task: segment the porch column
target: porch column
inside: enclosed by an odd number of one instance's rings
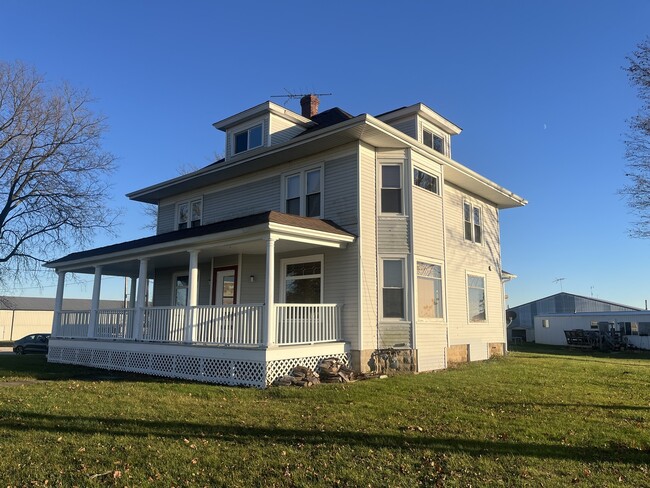
[[[187,304],[185,316],[185,325],[183,342],[190,343],[194,342],[196,338],[194,315],[194,307],[196,307],[198,303],[198,260],[199,250],[190,250],[189,252],[190,256],[188,278],[188,291]]]
[[[266,262],[266,277],[265,290],[266,320],[262,333],[262,342],[267,347],[273,347],[276,343],[275,303],[274,298],[274,269],[275,259],[274,255],[276,238],[272,236],[267,237]]]
[[[65,282],[65,278],[66,272],[61,271],[57,271],[58,278],[57,289],[55,299],[55,307],[53,321],[52,332],[52,336],[56,337],[60,336],[61,330],[61,315],[63,307],[63,298]]]
[[[128,308],[132,308],[131,309],[135,308],[136,301],[137,287],[137,278],[135,277],[130,277],[130,293],[129,297]]]
[[[102,266],[96,266],[95,271],[92,297],[91,306],[90,317],[87,336],[91,338],[95,337],[98,317],[98,313],[100,297],[101,286],[102,270]]]
[[[140,259],[138,280],[137,285],[137,295],[135,308],[133,334],[135,340],[142,340],[143,336],[143,328],[146,300],[146,291],[148,268],[148,259]]]

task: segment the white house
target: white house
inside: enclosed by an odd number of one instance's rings
[[[451,159],[452,139],[461,129],[421,103],[376,116],[365,114],[353,116],[336,107],[318,114],[318,99],[312,94],[301,99],[301,115],[269,101],[214,123],[226,136],[226,157],[198,171],[130,193],[129,199],[158,205],[157,235],[72,254],[47,264],[58,272],[57,308],[48,360],[228,384],[265,385],[297,364],[313,367],[322,358],[335,356],[349,362],[356,370],[367,370],[377,364],[378,354],[393,366],[417,372],[445,368],[449,362],[480,360],[504,352],[506,343],[499,230],[499,210],[526,205],[525,200]],[[81,313],[61,308],[67,272],[94,274],[93,307]],[[98,307],[102,275],[130,276],[133,300],[127,310],[105,310]],[[153,279],[153,306],[146,306],[145,287]]]

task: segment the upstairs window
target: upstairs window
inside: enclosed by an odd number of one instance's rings
[[[238,154],[238,153],[262,146],[262,124],[259,124],[246,130],[239,132],[234,135],[234,154]]]
[[[402,214],[402,186],[401,165],[386,165],[381,165],[381,213],[389,213]]]
[[[423,129],[423,133],[422,140],[423,144],[429,147],[442,154],[446,153],[444,152],[444,139],[438,135],[428,130]]]
[[[481,244],[483,232],[482,225],[482,213],[480,207],[470,205],[467,201],[463,203],[464,231],[465,239],[471,241]]]
[[[439,194],[438,179],[437,177],[427,173],[418,169],[414,169],[414,184],[419,187],[423,189],[431,192],[435,194]]]
[[[202,199],[196,199],[189,201],[179,203],[177,209],[177,229],[184,229],[201,225],[202,213]]]
[[[285,194],[284,209],[285,213],[310,217],[322,217],[322,185],[321,168],[317,168],[286,176],[285,179]]]

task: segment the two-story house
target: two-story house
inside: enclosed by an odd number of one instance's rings
[[[58,272],[57,304],[48,360],[218,383],[264,386],[298,364],[313,368],[322,357],[339,357],[361,372],[377,366],[378,358],[396,368],[424,371],[444,368],[451,362],[478,360],[503,352],[506,343],[498,210],[526,205],[525,200],[451,159],[451,138],[462,130],[421,103],[375,116],[367,114],[353,116],[336,107],[318,114],[318,97],[311,95],[301,98],[301,115],[269,101],[214,123],[215,128],[225,133],[225,158],[194,172],[128,194],[129,199],[158,205],[157,232],[155,236],[75,253],[47,264]],[[94,274],[92,309],[83,312],[62,310],[66,272]],[[102,310],[99,306],[101,278],[105,275],[130,277],[132,299],[127,309]]]

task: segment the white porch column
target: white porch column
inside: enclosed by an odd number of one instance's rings
[[[185,325],[183,342],[190,343],[194,342],[196,338],[194,315],[194,307],[196,307],[198,303],[198,260],[199,250],[189,250],[190,255],[188,277],[188,289],[187,306],[185,316]]]
[[[52,337],[58,337],[61,332],[61,314],[63,306],[63,300],[65,281],[65,277],[66,273],[62,271],[57,271],[58,277],[57,289],[55,299],[55,308],[53,320],[52,331]]]
[[[130,293],[129,297],[128,308],[132,308],[131,309],[135,308],[136,301],[137,287],[137,278],[135,277],[130,277]]]
[[[274,286],[275,244],[277,238],[270,236],[267,240],[266,259],[266,274],[265,291],[266,319],[262,333],[262,342],[267,347],[273,347],[276,343],[275,303],[274,296]]]
[[[146,303],[146,292],[148,269],[148,259],[140,259],[138,282],[137,283],[137,293],[135,309],[133,331],[134,339],[138,340],[142,340],[143,334],[144,315]]]
[[[95,337],[98,318],[98,313],[100,297],[101,286],[102,270],[102,266],[96,266],[95,271],[92,297],[91,306],[90,317],[87,336],[91,338]]]

